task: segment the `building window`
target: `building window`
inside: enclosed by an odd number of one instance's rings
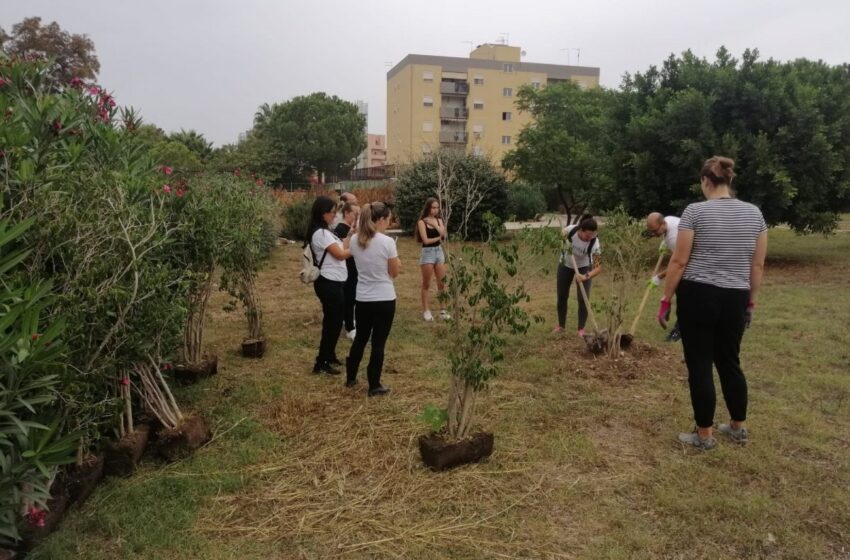
[[[484,108],[484,102],[480,100],[475,100],[473,103],[473,109],[476,110],[483,110]]]
[[[433,98],[429,96],[425,96],[424,98],[423,96],[423,106],[426,107],[433,107],[434,103]]]
[[[423,72],[423,78],[424,82],[429,82],[427,83],[433,82],[433,73],[431,72]]]
[[[484,130],[484,126],[481,124],[477,124],[473,125],[473,132],[478,133],[482,133]]]
[[[541,85],[541,81],[539,78],[536,78],[532,79],[531,84],[532,89],[540,89]]]
[[[505,63],[504,65],[503,63],[503,71],[507,73],[512,73],[513,71],[513,64],[509,63]]]
[[[512,97],[512,88],[503,88],[503,97]]]
[[[431,153],[431,148],[429,144],[425,143],[424,142],[421,146],[422,153],[425,154]]]
[[[424,121],[422,125],[422,131],[425,132],[432,132],[433,130],[433,123],[430,121]]]
[[[512,119],[512,113],[510,112],[503,112],[502,115],[502,120],[505,121],[511,121]]]
[[[483,150],[481,146],[479,145],[474,145],[473,148],[472,152],[474,156],[482,156],[483,154]]]
[[[484,77],[479,75],[475,75],[477,76],[474,76],[474,85],[484,85]]]
[[[504,145],[510,145],[511,143],[511,136],[502,136],[501,139],[501,144]]]

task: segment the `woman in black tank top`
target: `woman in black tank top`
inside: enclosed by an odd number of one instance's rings
[[[438,200],[434,198],[428,198],[425,204],[415,228],[414,239],[422,244],[420,263],[422,282],[420,291],[423,316],[424,321],[433,321],[433,315],[429,307],[429,293],[432,276],[436,278],[437,288],[440,293],[444,290],[444,279],[446,274],[445,257],[441,245],[442,240],[446,238],[446,227],[440,216],[440,208]],[[440,314],[441,319],[448,319],[449,315],[441,307]]]

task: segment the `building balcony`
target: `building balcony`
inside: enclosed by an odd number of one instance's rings
[[[452,144],[466,144],[468,140],[468,133],[464,132],[446,131],[441,131],[439,134],[439,138],[441,143]]]
[[[440,93],[443,95],[450,95],[467,96],[469,92],[469,86],[467,83],[459,82],[441,82],[440,87]]]
[[[441,120],[456,121],[466,121],[468,118],[468,109],[464,107],[442,107],[440,110],[440,116]]]

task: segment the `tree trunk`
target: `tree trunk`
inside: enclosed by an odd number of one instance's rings
[[[195,293],[190,296],[189,307],[184,330],[184,339],[183,358],[187,365],[200,363],[203,358],[203,333],[205,321],[205,311],[212,287],[213,267],[211,267],[203,273],[205,277],[199,282]]]

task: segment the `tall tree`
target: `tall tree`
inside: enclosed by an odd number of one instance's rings
[[[0,28],[0,47],[7,55],[15,57],[37,56],[53,58],[57,66],[53,77],[60,83],[66,83],[73,78],[94,80],[101,67],[96,55],[93,41],[85,34],[71,34],[63,29],[55,22],[42,26],[40,17],[30,17],[14,25],[9,36]]]
[[[195,153],[201,161],[207,161],[212,154],[213,149],[212,142],[206,140],[203,134],[199,133],[194,130],[187,131],[181,128],[179,132],[170,133],[169,139],[183,144],[191,151]]]
[[[353,103],[320,92],[305,96],[297,97],[285,103],[261,106],[255,116],[254,136],[263,146],[263,152],[270,158],[268,164],[282,177],[288,175],[306,175],[315,170],[321,180],[324,174],[350,170],[356,163],[357,157],[366,146],[365,118]]]
[[[562,83],[539,89],[524,87],[519,90],[517,105],[520,110],[529,112],[533,118],[532,123],[523,129],[519,135],[516,148],[504,156],[502,163],[503,167],[514,172],[521,178],[531,183],[557,186],[568,218],[603,199],[603,195],[609,191],[613,183],[609,154],[609,137],[611,110],[614,93],[600,88],[585,90],[573,83]]]
[[[705,159],[716,153],[736,158],[739,175],[733,184],[739,197],[760,206],[769,224],[787,223],[800,232],[830,232],[835,226],[839,211],[848,207],[850,196],[850,66],[830,67],[823,63],[804,60],[782,63],[771,59],[760,62],[758,50],[746,50],[739,62],[721,47],[712,63],[687,51],[679,57],[671,56],[659,68],[651,67],[647,72],[626,76],[615,112],[617,148],[614,155],[618,172],[616,195],[634,215],[650,211],[679,212],[699,195],[697,171]]]

